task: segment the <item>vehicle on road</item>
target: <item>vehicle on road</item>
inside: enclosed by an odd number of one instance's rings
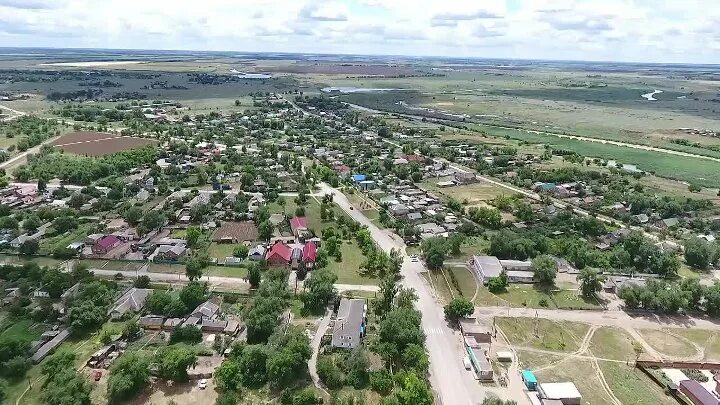
[[[203,390],[207,388],[207,383],[208,383],[207,379],[201,379],[198,384],[198,388],[202,390]]]
[[[471,364],[470,360],[468,356],[464,356],[463,361],[463,365],[466,370],[470,370],[471,368]]]

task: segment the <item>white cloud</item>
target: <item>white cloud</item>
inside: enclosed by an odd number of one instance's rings
[[[201,2],[185,0],[0,0],[0,46],[102,47],[258,51],[369,53],[464,56],[691,62],[720,62],[720,8],[709,6],[707,0],[521,0],[518,7],[509,8],[504,0],[296,0],[206,0]]]

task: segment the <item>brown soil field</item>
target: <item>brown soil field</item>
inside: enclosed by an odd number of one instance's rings
[[[145,138],[127,137],[107,133],[91,132],[74,132],[61,137],[52,142],[53,145],[62,149],[66,152],[80,155],[95,156],[101,156],[141,147],[148,145],[156,145],[157,141]]]

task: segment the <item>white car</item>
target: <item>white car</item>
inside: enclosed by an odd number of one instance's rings
[[[418,262],[419,260],[418,256],[416,255],[412,255],[410,256],[411,262]]]
[[[198,384],[198,388],[202,390],[206,389],[207,387],[207,379],[201,379]]]

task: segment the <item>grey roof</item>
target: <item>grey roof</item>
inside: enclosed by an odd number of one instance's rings
[[[484,280],[486,279],[500,276],[503,269],[501,264],[497,257],[493,256],[479,256],[475,255],[477,256],[473,256],[473,264],[475,269],[480,277]]]
[[[164,318],[165,317],[153,315],[148,315],[140,318],[138,322],[142,326],[148,327],[155,326],[160,326],[163,324]]]
[[[111,307],[108,312],[108,314],[116,313],[122,316],[124,314],[131,310],[134,311],[138,311],[143,308],[144,305],[147,298],[152,291],[151,289],[134,288],[134,287],[124,293]]]
[[[214,320],[204,319],[202,320],[201,329],[204,330],[208,329],[215,330],[221,329],[223,330],[225,329],[227,325],[227,321],[223,320]]]
[[[336,320],[333,328],[332,339],[332,346],[337,347],[354,348],[360,344],[360,340],[364,323],[365,301],[362,299],[349,299],[343,298],[340,303]]]
[[[39,362],[47,356],[50,352],[56,348],[69,337],[70,334],[69,329],[65,329],[60,332],[54,337],[49,341],[40,347],[35,353],[32,357],[32,361],[35,363]]]
[[[211,301],[206,301],[193,310],[191,316],[199,318],[211,318],[219,311],[219,306]]]

